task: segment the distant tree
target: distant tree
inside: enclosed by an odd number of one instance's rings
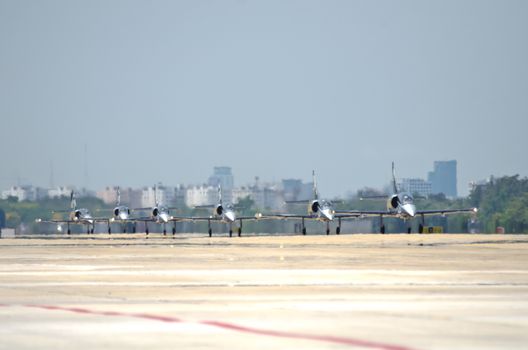
[[[370,197],[378,196],[382,196],[387,195],[381,191],[377,189],[368,187],[365,187],[357,191],[357,198]]]
[[[444,193],[440,193],[436,194],[432,194],[428,196],[428,199],[432,201],[445,202],[447,199]]]
[[[235,205],[239,213],[246,216],[251,215],[253,214],[251,213],[252,209],[254,209],[255,202],[248,196],[247,196],[243,198],[238,200],[238,201]]]

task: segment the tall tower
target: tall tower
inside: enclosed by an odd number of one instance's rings
[[[442,193],[447,197],[453,198],[457,197],[457,160],[450,160],[448,161],[434,161],[434,170],[428,173],[428,181],[431,182],[432,187],[431,189],[433,194],[437,194]]]

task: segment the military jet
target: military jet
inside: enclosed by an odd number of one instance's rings
[[[88,209],[84,208],[77,208],[75,193],[72,189],[70,196],[70,206],[71,210],[63,210],[53,211],[53,213],[69,213],[68,219],[64,220],[45,220],[38,218],[35,222],[42,223],[54,223],[59,224],[58,228],[60,230],[62,230],[62,226],[60,224],[67,224],[67,234],[71,234],[70,224],[77,224],[86,225],[87,229],[86,233],[94,233],[94,227],[96,221],[108,222],[108,219],[102,218],[94,218],[90,213]]]
[[[210,205],[196,206],[195,209],[207,209],[212,208],[212,215],[207,217],[180,217],[172,216],[173,221],[208,221],[208,233],[210,238],[212,235],[212,231],[211,222],[216,221],[229,225],[229,236],[232,237],[233,231],[233,224],[238,225],[238,236],[240,237],[242,233],[242,224],[244,220],[256,220],[256,216],[247,216],[237,217],[235,207],[231,204],[224,205],[222,201],[222,190],[221,186],[218,186],[218,203],[215,205]]]
[[[112,211],[113,217],[109,219],[108,226],[108,233],[111,234],[111,230],[110,223],[120,223],[122,226],[122,232],[126,234],[127,222],[134,222],[134,219],[131,218],[131,209],[127,206],[121,204],[121,198],[120,187],[116,188],[117,196],[116,205]],[[134,224],[133,232],[135,232],[135,226]]]
[[[319,199],[315,174],[315,171],[312,171],[313,183],[313,200],[295,201],[285,201],[289,204],[307,204],[307,215],[289,214],[267,214],[257,213],[256,217],[259,219],[301,219],[302,227],[302,234],[306,235],[305,219],[320,221],[326,223],[326,234],[330,235],[330,222],[334,221],[334,219],[338,219],[338,225],[336,228],[336,234],[340,234],[341,230],[341,220],[345,218],[354,218],[360,216],[352,213],[336,213],[333,206],[332,202],[324,199]]]
[[[415,205],[413,196],[409,193],[399,191],[396,181],[394,162],[392,162],[392,180],[393,194],[388,196],[378,196],[364,197],[360,199],[377,199],[382,198],[387,199],[387,211],[360,211],[356,210],[346,211],[337,211],[341,214],[350,214],[357,215],[360,217],[366,217],[370,216],[374,217],[379,216],[380,220],[380,233],[385,233],[385,226],[383,222],[383,217],[395,217],[407,221],[417,216],[421,216],[421,222],[419,225],[419,233],[423,233],[423,230],[425,222],[425,216],[438,215],[444,216],[448,214],[467,213],[471,213],[475,214],[478,210],[477,208],[455,209],[425,210],[417,210]],[[406,232],[410,233],[411,229],[409,225]]]
[[[166,225],[171,221],[172,217],[169,213],[169,210],[175,208],[170,208],[159,203],[157,197],[157,185],[155,185],[155,190],[154,194],[155,198],[155,203],[154,207],[150,208],[136,208],[132,210],[137,211],[150,211],[150,216],[145,217],[133,218],[129,220],[136,222],[145,222],[145,232],[148,236],[149,233],[148,222],[152,222],[154,223],[163,225],[163,234],[166,235]],[[175,224],[172,229],[173,236],[176,231]]]

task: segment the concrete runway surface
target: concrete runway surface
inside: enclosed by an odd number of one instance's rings
[[[0,239],[0,349],[7,349],[295,349],[474,349],[526,349],[528,342],[528,235],[395,235],[363,234],[332,236],[205,237],[191,234],[164,237],[159,235],[97,235],[67,237]]]

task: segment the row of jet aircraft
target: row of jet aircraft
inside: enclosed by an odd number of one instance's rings
[[[307,204],[307,214],[273,214],[257,213],[253,216],[243,216],[237,217],[235,207],[231,204],[224,205],[222,201],[222,189],[218,187],[218,195],[219,199],[216,205],[196,207],[201,209],[212,208],[212,214],[208,216],[173,216],[169,212],[177,208],[170,208],[159,203],[155,192],[155,206],[151,208],[131,208],[121,204],[119,187],[117,191],[117,202],[112,217],[93,217],[86,208],[77,208],[75,194],[71,192],[70,203],[71,209],[67,211],[55,211],[59,213],[69,212],[68,219],[52,220],[37,219],[37,222],[50,223],[61,225],[67,224],[67,234],[71,233],[70,224],[85,224],[87,233],[93,233],[96,222],[105,222],[108,226],[108,233],[111,233],[111,223],[121,223],[122,231],[126,233],[127,223],[133,223],[133,232],[135,232],[137,222],[143,222],[145,226],[145,233],[149,234],[149,223],[163,225],[163,234],[167,233],[167,225],[172,223],[172,234],[176,234],[176,222],[189,222],[208,221],[208,235],[212,236],[211,222],[220,222],[228,225],[230,237],[233,233],[233,225],[238,226],[238,237],[242,232],[242,222],[249,220],[276,219],[286,220],[290,219],[301,220],[302,234],[306,235],[305,220],[316,220],[326,224],[326,235],[330,234],[330,223],[337,220],[336,234],[340,234],[342,220],[369,217],[380,217],[380,233],[385,233],[386,229],[383,219],[387,217],[399,218],[407,222],[416,217],[422,218],[418,230],[422,234],[425,223],[425,216],[438,215],[444,216],[449,214],[468,213],[476,214],[477,208],[450,209],[436,210],[417,210],[413,197],[410,193],[399,191],[396,181],[394,163],[392,163],[392,181],[393,193],[386,196],[365,197],[361,199],[375,199],[384,198],[387,202],[387,209],[383,211],[335,210],[331,201],[319,198],[315,176],[315,172],[312,173],[313,179],[313,199],[306,201],[286,201],[290,204]],[[131,212],[147,212],[151,215],[132,217]],[[410,225],[406,231],[411,232]]]

